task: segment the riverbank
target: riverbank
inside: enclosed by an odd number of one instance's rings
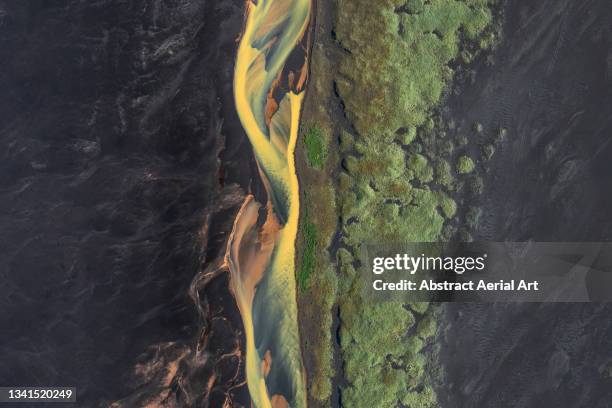
[[[338,218],[335,195],[339,162],[338,143],[334,137],[338,130],[335,119],[341,117],[341,112],[333,94],[334,50],[331,37],[334,9],[331,3],[317,0],[311,34],[313,38],[310,59],[310,75],[301,124],[301,138],[296,149],[296,162],[298,175],[300,179],[302,211],[300,221],[300,232],[297,245],[298,306],[303,358],[307,376],[309,407],[313,408],[334,406],[331,401],[337,400],[337,388],[334,381],[340,371],[340,362],[334,333],[337,326],[337,311],[336,298],[338,282],[336,264],[334,260],[333,240],[338,228]]]

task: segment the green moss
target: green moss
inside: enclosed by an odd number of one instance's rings
[[[363,136],[395,131],[403,127],[418,126],[424,123],[428,116],[430,108],[438,102],[453,72],[447,65],[459,52],[460,31],[469,39],[475,39],[490,22],[491,14],[485,2],[477,1],[432,0],[415,7],[422,12],[410,13],[410,4],[403,0],[379,0],[374,3],[370,0],[338,0],[336,30],[337,39],[343,47],[352,51],[340,59],[338,89],[343,98],[347,112],[357,131]]]
[[[337,0],[335,28],[337,41],[349,52],[340,54],[335,84],[352,129],[350,136],[340,133],[340,145],[344,153],[341,165],[346,171],[340,171],[338,203],[343,248],[336,253],[339,270],[338,292],[340,349],[346,383],[340,390],[343,406],[354,408],[394,407],[400,404],[413,408],[435,407],[436,397],[427,379],[425,359],[421,351],[436,333],[435,309],[426,303],[415,303],[406,307],[399,302],[374,303],[364,297],[353,254],[365,243],[438,241],[441,237],[445,220],[456,215],[456,203],[444,192],[454,185],[451,165],[438,157],[451,155],[455,146],[444,133],[444,128],[432,118],[432,111],[440,100],[453,74],[449,63],[459,57],[461,37],[477,41],[492,19],[487,0]]]
[[[310,277],[315,269],[316,261],[316,255],[315,250],[317,246],[317,230],[315,225],[309,220],[308,215],[305,215],[303,221],[301,230],[302,236],[302,253],[301,264],[297,274],[297,281],[299,289],[303,290],[307,288]]]
[[[465,174],[470,173],[474,170],[475,166],[475,164],[471,158],[467,156],[460,156],[457,162],[456,169],[457,167],[457,172],[460,174]]]
[[[460,54],[461,61],[465,64],[467,64],[471,63],[474,59],[474,54],[468,50],[462,50]]]
[[[428,182],[433,180],[433,170],[425,157],[419,154],[411,154],[408,159],[407,165],[409,170],[408,174],[410,179],[416,179],[422,182]]]
[[[352,185],[352,180],[350,176],[346,173],[345,172],[341,172],[338,177],[339,178],[338,183],[338,192],[342,194],[346,194]]]
[[[399,140],[403,145],[407,145],[411,144],[414,139],[416,138],[417,132],[416,128],[414,127],[407,127],[409,128],[404,128],[400,129],[399,134]]]
[[[311,125],[305,132],[303,136],[303,140],[306,152],[307,160],[310,166],[318,169],[322,168],[328,154],[326,141],[323,136],[320,128],[315,125]]]
[[[412,348],[407,348],[404,340],[405,330],[415,324],[415,318],[398,302],[387,302],[372,304],[364,302],[357,292],[359,290],[353,287],[352,296],[344,298],[344,302],[340,304],[340,317],[342,321],[340,332],[340,340],[345,367],[346,379],[353,385],[343,391],[343,406],[350,407],[373,406],[380,407],[395,406],[407,389],[418,386],[423,371],[424,361],[414,358],[415,349],[421,346],[416,342],[411,342]],[[402,369],[395,368],[401,363]]]
[[[345,130],[341,130],[339,138],[340,146],[343,150],[348,151],[354,148],[354,136],[349,132]]]
[[[406,341],[406,349],[408,352],[410,357],[415,356],[422,350],[424,343],[422,339],[417,336],[410,336]]]
[[[430,304],[427,302],[415,302],[409,304],[410,309],[419,314],[424,314],[428,309]]]
[[[497,38],[494,32],[488,32],[487,34],[483,36],[480,40],[479,45],[481,49],[485,49],[492,48],[497,42]]]
[[[433,408],[438,406],[436,396],[433,390],[430,386],[426,386],[419,392],[409,392],[404,395],[401,401],[404,406],[412,408]]]
[[[445,217],[450,219],[454,216],[457,208],[455,201],[446,194],[441,191],[437,192],[439,203]]]
[[[437,326],[435,320],[432,315],[428,315],[421,320],[418,325],[416,331],[418,337],[422,339],[426,339],[432,337],[435,333]]]
[[[312,374],[311,393],[316,399],[323,401],[329,398],[332,393],[332,379],[335,373],[333,364],[334,360],[332,343],[333,310],[335,302],[338,282],[337,277],[331,265],[327,265],[316,277],[312,279],[309,291],[317,306],[316,310],[318,314],[317,317],[316,333],[309,333],[309,337],[315,341],[316,349],[312,356],[315,361],[314,367],[316,371]]]
[[[435,182],[438,184],[451,189],[453,182],[453,177],[450,164],[445,160],[439,159],[435,162],[434,166]]]

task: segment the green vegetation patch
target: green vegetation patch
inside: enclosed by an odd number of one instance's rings
[[[458,158],[457,165],[457,172],[460,174],[465,174],[470,173],[474,170],[475,166],[475,165],[474,161],[469,157],[464,155]]]
[[[409,175],[410,179],[415,178],[425,183],[433,180],[433,170],[429,164],[427,160],[423,155],[415,153],[410,155],[408,159],[408,163]]]
[[[446,220],[455,216],[456,204],[447,193],[454,185],[450,163],[430,153],[433,146],[442,146],[441,154],[449,158],[455,146],[442,132],[435,133],[436,123],[432,117],[432,110],[440,101],[453,74],[448,64],[460,56],[462,39],[489,44],[491,38],[481,38],[492,19],[487,0],[337,0],[335,28],[337,42],[347,51],[340,56],[335,83],[351,128],[352,135],[340,135],[343,156],[337,195],[341,227],[341,250],[337,252],[340,275],[337,291],[340,320],[340,343],[346,383],[340,390],[343,406],[357,408],[408,406],[412,408],[436,407],[436,397],[427,376],[423,346],[431,342],[436,332],[435,308],[419,305],[407,307],[400,302],[373,303],[363,298],[355,255],[363,243],[423,242],[440,240]],[[470,58],[478,51],[471,49]]]
[[[450,164],[444,159],[438,159],[435,163],[434,167],[435,181],[436,183],[449,189],[452,188],[453,182],[453,177]]]
[[[439,205],[445,217],[449,219],[455,215],[457,208],[456,202],[445,193],[441,191],[437,191]]]
[[[318,126],[314,125],[308,127],[303,136],[303,140],[305,147],[308,164],[312,167],[319,169],[322,168],[326,160],[328,153],[326,140],[323,136],[322,131]]]
[[[317,400],[324,401],[332,395],[332,379],[335,375],[334,368],[334,355],[332,345],[333,310],[335,305],[338,280],[333,266],[329,264],[317,270],[310,282],[308,291],[313,301],[313,307],[311,311],[317,314],[310,317],[318,323],[314,331],[306,334],[307,339],[313,342],[314,351],[311,355],[315,361],[314,368],[311,378],[310,393]]]
[[[310,276],[312,275],[315,268],[316,262],[317,232],[316,226],[310,221],[307,214],[303,217],[303,221],[301,230],[302,236],[302,253],[301,264],[297,276],[298,289],[303,290],[307,288]]]
[[[421,125],[428,117],[431,107],[438,103],[449,79],[454,74],[447,64],[457,57],[460,49],[460,31],[468,39],[475,40],[490,22],[492,16],[485,0],[468,0],[464,1],[444,0],[416,1],[394,0],[338,0],[338,12],[336,30],[337,38],[341,45],[352,53],[340,59],[338,89],[344,100],[347,112],[357,131],[364,136]]]

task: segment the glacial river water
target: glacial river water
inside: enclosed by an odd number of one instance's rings
[[[248,387],[254,406],[259,408],[276,407],[306,407],[305,377],[301,356],[297,317],[295,266],[295,246],[299,215],[299,188],[294,156],[307,71],[307,52],[297,68],[288,68],[287,62],[300,43],[308,27],[311,13],[311,0],[261,0],[247,3],[244,30],[240,39],[234,75],[234,98],[241,123],[251,143],[262,180],[267,192],[267,203],[260,203],[251,195],[247,196],[237,217],[228,244],[225,261],[231,272],[232,286],[243,321],[246,338],[246,367]]]

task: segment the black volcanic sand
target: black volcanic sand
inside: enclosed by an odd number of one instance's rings
[[[243,335],[238,311],[228,289],[228,275],[221,273],[206,283],[198,272],[211,268],[224,249],[224,243],[255,168],[250,149],[236,116],[232,96],[232,79],[236,42],[243,22],[243,0],[158,1],[39,1],[0,2],[0,229],[0,386],[77,386],[79,407],[102,406],[125,397],[125,406],[138,406],[160,391],[168,363],[183,357],[171,384],[171,398],[177,398],[182,406],[189,397],[199,406],[221,406],[227,394],[237,407],[249,404],[241,358]]]
[[[494,56],[494,66],[479,64],[473,84],[463,85],[460,94],[449,98],[446,108],[446,118],[453,118],[465,127],[476,121],[483,123],[484,131],[477,142],[486,142],[501,126],[508,129],[507,135],[484,172],[484,193],[476,203],[482,208],[482,217],[473,239],[497,241],[612,241],[612,143],[612,8],[608,0],[578,1],[565,0],[513,1],[504,4],[503,39]],[[612,306],[605,304],[446,304],[442,323],[440,356],[446,376],[437,387],[442,407],[534,407],[610,407],[612,403],[612,379],[608,371],[612,365]]]

